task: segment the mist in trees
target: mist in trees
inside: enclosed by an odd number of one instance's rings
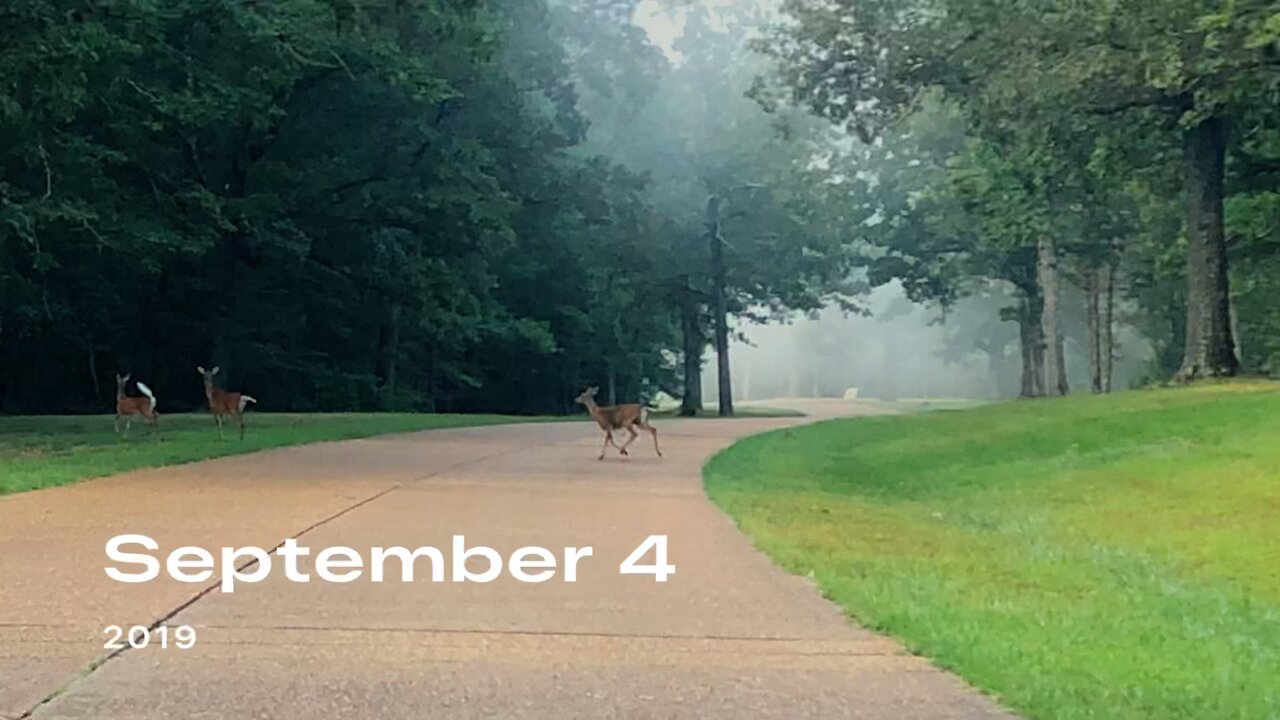
[[[110,407],[114,372],[144,379],[173,411],[201,404],[197,365],[219,365],[230,383],[253,391],[265,409],[568,412],[582,387],[600,385],[602,403],[674,395],[688,414],[768,392],[837,394],[852,385],[883,396],[954,394],[989,397],[1107,391],[1139,382],[1280,371],[1280,133],[1277,128],[1280,15],[1261,0],[1212,11],[1185,0],[1141,4],[864,0],[821,3],[744,0],[415,0],[386,4],[335,0],[19,1],[0,10],[0,412],[98,412]],[[762,374],[765,365],[816,357],[813,371]]]

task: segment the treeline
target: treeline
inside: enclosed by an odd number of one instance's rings
[[[785,22],[758,44],[782,66],[756,93],[767,104],[797,101],[864,141],[830,154],[829,166],[860,226],[861,257],[874,284],[899,279],[914,300],[945,304],[998,287],[1012,290],[1016,303],[1001,312],[1020,327],[1024,396],[1067,392],[1063,345],[1064,288],[1079,288],[1087,321],[1082,343],[1094,392],[1109,390],[1117,322],[1138,328],[1156,351],[1150,378],[1191,380],[1249,373],[1280,373],[1280,10],[1272,0],[1209,3],[1193,0],[1134,2],[1037,0],[844,0],[826,3],[787,0]]]
[[[1242,0],[1219,7],[1188,0],[1137,3],[988,0],[784,2],[784,21],[758,2],[668,4],[681,33],[663,50],[634,21],[638,0],[279,0],[18,0],[0,5],[0,412],[100,412],[111,408],[115,373],[130,372],[156,390],[164,412],[199,406],[203,397],[195,366],[220,365],[226,385],[253,393],[266,409],[566,412],[583,386],[601,385],[603,401],[676,395],[689,413],[701,408],[702,353],[714,348],[721,408],[730,406],[729,343],[740,326],[834,303],[852,308],[866,286],[898,281],[912,300],[949,308],[964,297],[1001,298],[999,317],[1016,327],[1024,396],[1067,392],[1066,363],[1085,356],[1093,391],[1109,391],[1119,325],[1138,330],[1154,349],[1153,380],[1280,372],[1280,17],[1271,1]],[[1011,333],[993,333],[947,353],[984,352],[1002,367]]]
[[[702,352],[727,315],[818,306],[844,275],[834,235],[806,225],[811,200],[795,190],[806,152],[802,137],[784,142],[737,84],[720,88],[722,98],[756,119],[755,125],[704,104],[699,115],[673,99],[708,101],[693,83],[730,70],[747,83],[754,71],[733,68],[742,42],[704,22],[709,53],[676,67],[630,22],[634,2],[603,0],[410,0],[369,3],[346,0],[14,1],[0,6],[0,412],[103,412],[112,406],[114,372],[130,372],[157,391],[163,412],[195,407],[203,401],[196,365],[220,366],[227,386],[252,392],[264,409],[565,412],[584,385],[604,384],[603,399],[650,397],[660,389],[697,399]]]

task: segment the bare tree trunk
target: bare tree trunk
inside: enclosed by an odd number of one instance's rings
[[[702,389],[702,355],[705,344],[705,340],[699,317],[697,304],[687,292],[680,303],[683,343],[683,393],[680,414],[684,416],[695,416],[703,410]]]
[[[1037,267],[1038,279],[1043,297],[1042,316],[1042,329],[1044,340],[1045,394],[1051,396],[1068,394],[1065,372],[1061,334],[1059,329],[1058,312],[1059,296],[1056,242],[1052,236],[1044,235],[1038,241],[1038,262]]]
[[[425,403],[426,411],[431,413],[438,412],[440,408],[439,395],[438,370],[439,364],[437,339],[431,338],[427,350],[427,365],[426,369],[427,385],[427,399]]]
[[[616,369],[612,360],[606,360],[606,404],[612,406],[617,404],[617,388]]]
[[[723,256],[723,242],[720,232],[720,214],[721,200],[719,196],[713,195],[708,199],[707,208],[708,237],[710,248],[710,261],[713,284],[714,331],[717,360],[718,404],[718,414],[723,417],[733,416],[734,414],[729,352],[729,336],[727,322],[726,273]]]
[[[1225,120],[1214,117],[1202,122],[1184,132],[1184,171],[1188,197],[1187,304],[1186,341],[1182,365],[1176,376],[1182,382],[1201,378],[1232,376],[1238,372],[1239,366],[1231,330],[1228,268],[1224,227],[1223,193],[1226,138]]]
[[[1112,392],[1112,383],[1114,359],[1114,266],[1110,264],[1104,266],[1101,278],[1102,287],[1101,294],[1104,301],[1104,307],[1101,318],[1102,330],[1101,344],[1102,380],[1103,393],[1108,393]]]
[[[1101,297],[1101,279],[1103,267],[1087,267],[1084,273],[1086,285],[1088,350],[1089,373],[1092,393],[1100,395],[1103,391],[1103,379],[1101,311],[1100,307]]]
[[[1040,397],[1044,395],[1044,370],[1043,335],[1041,325],[1041,310],[1038,296],[1023,298],[1018,309],[1018,316],[1022,362],[1021,397]]]
[[[384,409],[390,409],[392,404],[392,394],[396,387],[397,381],[402,307],[398,304],[392,304],[388,309],[386,318],[379,332],[379,346],[378,351],[380,388],[383,392],[382,401]]]

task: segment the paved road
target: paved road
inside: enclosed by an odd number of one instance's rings
[[[703,497],[699,468],[711,454],[739,437],[797,420],[671,421],[660,424],[665,460],[639,440],[632,460],[595,460],[599,435],[584,422],[461,429],[307,446],[124,475],[0,500],[0,717],[142,719],[181,718],[538,718],[1005,718],[991,702],[893,642],[848,624],[807,582],[776,569]],[[292,583],[278,569],[266,580],[229,594],[164,579],[140,585],[120,585],[104,576],[104,542],[120,532],[149,534],[167,551],[181,545],[273,547],[289,536],[316,550],[342,544],[368,555],[371,546],[448,547],[455,533],[505,552],[524,546],[593,546],[574,583],[524,584],[505,575],[489,584],[403,582]],[[103,660],[103,626],[148,624],[163,617],[199,631],[194,649],[133,649]],[[666,583],[618,573],[618,565],[644,537],[666,533],[676,574]],[[820,415],[865,411],[868,406],[835,403],[807,408]]]

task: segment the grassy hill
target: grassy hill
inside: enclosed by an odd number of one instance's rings
[[[705,470],[706,490],[764,550],[792,572],[811,575],[824,593],[861,622],[895,636],[1031,718],[1280,718],[1280,384],[1243,382],[1187,388],[1003,404],[959,411],[836,421],[749,438],[715,457]]]

